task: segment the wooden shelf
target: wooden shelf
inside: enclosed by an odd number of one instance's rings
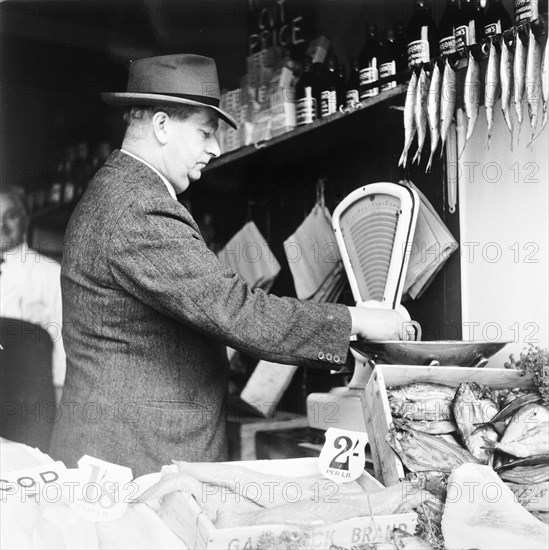
[[[365,139],[374,139],[384,129],[377,124],[370,126],[367,122],[380,122],[384,117],[379,118],[380,108],[386,116],[389,106],[397,104],[403,105],[403,95],[406,91],[407,84],[398,84],[395,88],[385,91],[374,97],[362,100],[359,107],[349,112],[339,112],[304,126],[300,126],[291,131],[261,143],[247,146],[224,154],[213,161],[202,171],[205,178],[216,172],[221,167],[249,165],[269,159],[273,161],[283,161],[288,164],[296,161],[302,161],[311,156],[321,154],[334,147],[338,148],[343,147],[356,138]]]

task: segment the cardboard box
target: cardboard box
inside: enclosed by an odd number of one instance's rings
[[[340,522],[311,527],[304,529],[299,526],[279,524],[217,529],[204,513],[193,497],[187,493],[176,491],[165,497],[158,514],[167,526],[182,539],[189,549],[221,549],[234,550],[267,548],[278,549],[290,548],[319,549],[334,547],[350,547],[370,542],[389,541],[394,527],[399,527],[414,533],[417,522],[417,514],[413,513],[351,518]],[[308,476],[318,474],[318,458],[300,458],[298,459],[253,461],[237,463],[265,473],[287,475],[291,472],[293,478]],[[374,478],[365,472],[356,482],[366,490],[372,491],[383,486]]]
[[[493,389],[508,389],[515,388],[534,389],[533,378],[528,376],[521,376],[517,370],[511,370],[496,368],[479,369],[460,367],[444,367],[436,366],[432,367],[393,365],[377,365],[374,370],[362,395],[362,403],[374,467],[375,477],[381,481],[386,486],[394,484],[404,477],[404,469],[400,459],[390,446],[385,439],[392,421],[392,417],[387,396],[387,387],[423,382],[439,383],[457,388],[461,382],[475,382],[481,385],[485,385]]]

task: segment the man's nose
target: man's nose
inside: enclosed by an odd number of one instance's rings
[[[214,135],[209,141],[206,151],[208,154],[214,158],[216,158],[220,156],[221,152],[218,139],[217,136]]]

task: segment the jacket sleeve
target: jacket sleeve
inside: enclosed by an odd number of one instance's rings
[[[286,297],[282,298],[267,294],[259,289],[252,290],[243,279],[226,268],[207,247],[194,221],[185,208],[176,202],[150,205],[143,199],[137,199],[121,215],[114,229],[107,254],[112,275],[117,284],[148,306],[228,345],[254,356],[277,362],[308,366],[319,362],[343,365],[347,359],[351,329],[351,317],[347,307],[339,304],[317,304]]]

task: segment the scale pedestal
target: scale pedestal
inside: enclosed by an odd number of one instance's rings
[[[351,348],[355,361],[353,377],[347,386],[334,387],[328,392],[311,393],[307,397],[307,415],[309,427],[324,430],[332,427],[365,432],[366,426],[361,401],[361,396],[373,370],[375,362],[369,360]]]

